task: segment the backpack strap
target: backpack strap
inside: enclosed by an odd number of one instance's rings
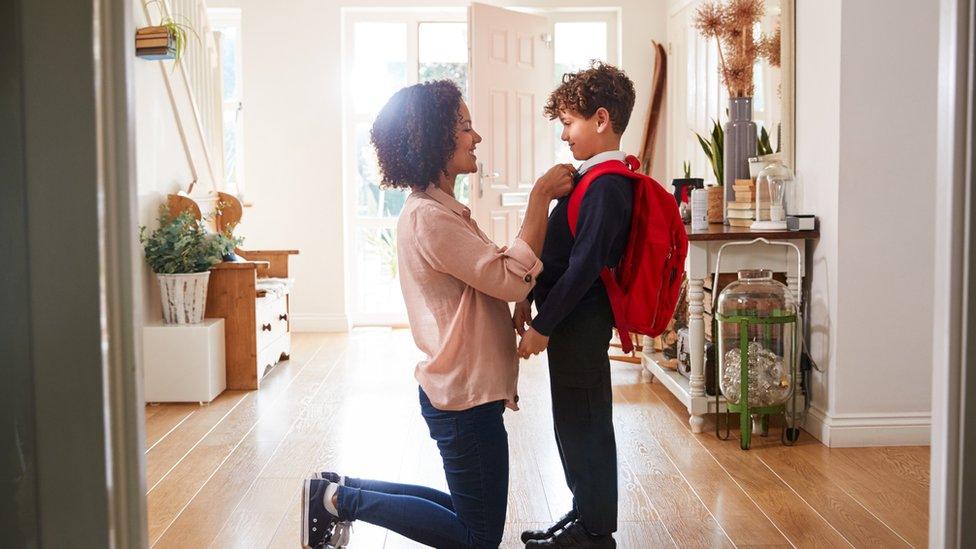
[[[585,194],[592,182],[602,175],[611,174],[621,175],[632,179],[636,177],[635,171],[640,167],[639,160],[632,155],[628,155],[623,162],[616,160],[609,160],[596,165],[591,168],[584,174],[571,193],[567,211],[569,227],[572,235],[575,238],[581,204]]]
[[[623,162],[616,160],[605,161],[590,168],[576,185],[571,193],[567,212],[568,222],[571,234],[575,239],[577,232],[578,219],[582,201],[591,183],[602,175],[613,174],[620,175],[636,180],[636,171],[640,165],[639,159],[629,154]],[[633,349],[630,335],[622,325],[623,312],[619,310],[619,305],[623,299],[623,290],[617,282],[609,268],[605,267],[601,271],[600,275],[609,297],[617,328],[620,337],[623,352],[629,354]]]

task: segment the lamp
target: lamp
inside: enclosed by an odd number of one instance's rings
[[[755,219],[750,228],[754,230],[786,230],[786,211],[784,198],[789,191],[794,182],[793,172],[778,159],[773,161],[760,171],[756,181],[755,206]]]

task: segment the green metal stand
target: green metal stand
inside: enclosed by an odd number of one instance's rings
[[[727,411],[740,414],[740,447],[744,450],[750,449],[752,433],[752,416],[756,414],[761,415],[762,433],[764,437],[768,429],[769,414],[786,414],[786,403],[776,405],[749,407],[749,352],[749,327],[754,326],[763,326],[795,324],[797,320],[796,314],[775,314],[764,317],[749,315],[723,315],[717,312],[714,316],[716,324],[719,322],[738,325],[739,331],[740,371],[740,392],[738,404],[726,403]],[[791,339],[794,348],[791,357],[790,371],[791,397],[794,401],[793,409],[795,418],[796,348],[796,336]],[[721,436],[720,420],[716,420],[716,434],[721,438],[728,438],[729,431],[728,420],[726,416],[726,437]],[[791,442],[797,440],[793,433],[784,431],[784,441],[793,437]],[[716,367],[721,371],[721,356],[716,356]],[[787,429],[793,429],[795,421],[787,421]],[[713,333],[718,335],[717,326],[714,326]]]

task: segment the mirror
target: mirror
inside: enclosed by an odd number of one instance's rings
[[[763,60],[756,64],[754,71],[753,119],[757,124],[766,128],[770,135],[770,142],[774,150],[779,150],[783,162],[795,170],[794,157],[794,62],[793,47],[794,25],[794,0],[765,0],[765,15],[760,23],[760,32],[766,36],[774,36],[778,26],[781,34],[780,45],[780,66],[776,67]]]
[[[683,176],[683,162],[690,163],[692,177],[701,177],[708,183],[716,180],[711,166],[695,134],[708,139],[715,119],[723,123],[727,120],[728,94],[721,82],[718,52],[715,39],[705,40],[695,27],[695,14],[706,0],[688,0],[669,12],[668,23],[667,96],[667,152],[665,161],[667,182]],[[778,24],[780,28],[780,67],[773,67],[764,59],[760,59],[754,68],[754,85],[753,121],[770,131],[770,141],[774,150],[778,147],[783,161],[795,171],[794,83],[795,77],[794,37],[795,33],[795,0],[764,0],[765,14],[758,28],[765,35],[773,35]]]

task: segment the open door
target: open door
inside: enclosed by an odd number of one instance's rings
[[[554,69],[553,53],[548,20],[543,17],[475,3],[469,7],[470,50],[470,108],[474,125],[483,138],[479,148],[479,171],[474,177],[471,201],[472,212],[479,225],[492,240],[500,245],[510,244],[516,236],[524,214],[529,192],[536,178],[552,165],[552,132],[548,130],[548,122],[541,111],[550,88]]]

